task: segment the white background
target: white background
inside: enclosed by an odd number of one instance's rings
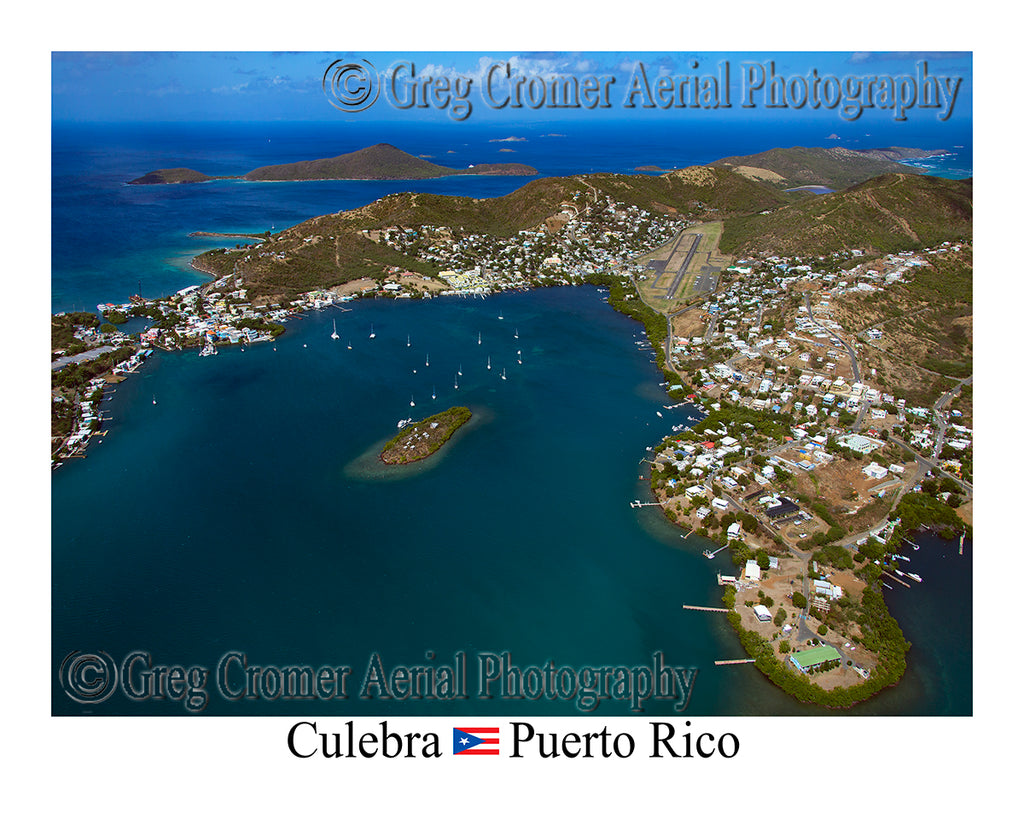
[[[147,816],[273,816],[377,811],[377,815],[612,816],[668,809],[674,815],[798,816],[804,804],[821,816],[889,816],[904,808],[931,816],[988,815],[1000,801],[1011,813],[1019,763],[1019,596],[1009,581],[1019,547],[1007,457],[1019,454],[1019,424],[1004,427],[1020,394],[1019,359],[1001,353],[1021,328],[1018,153],[1021,76],[1016,24],[984,17],[982,5],[934,3],[909,9],[891,2],[768,4],[584,4],[531,3],[398,4],[231,4],[230,8],[190,1],[156,4],[90,3],[62,9],[35,4],[6,19],[3,219],[8,306],[2,341],[8,378],[3,412],[5,437],[3,589],[5,652],[0,692],[5,708],[5,803],[18,815],[107,816],[139,811]],[[297,760],[284,744],[292,719],[60,719],[50,717],[48,388],[49,234],[49,84],[51,50],[282,50],[301,50],[603,50],[974,50],[976,227],[976,568],[974,656],[991,658],[976,669],[972,718],[691,718],[695,731],[738,734],[742,747],[737,759],[648,760],[643,743],[632,760],[548,760],[450,756],[451,727],[466,720],[388,720],[403,730],[436,730],[445,756],[438,760]],[[545,730],[597,730],[603,720],[533,720]],[[646,721],[612,720],[608,727],[646,734]],[[344,718],[318,719],[320,726],[342,731]]]

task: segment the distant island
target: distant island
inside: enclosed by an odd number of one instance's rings
[[[472,165],[464,169],[446,167],[409,154],[389,144],[382,143],[350,153],[334,157],[259,167],[241,176],[213,176],[188,168],[159,169],[127,182],[134,185],[167,184],[185,184],[227,179],[251,181],[380,180],[403,180],[437,178],[458,175],[534,176],[538,173],[535,168],[521,163],[487,163]]]
[[[429,417],[419,422],[406,425],[397,435],[386,444],[380,455],[380,460],[386,464],[395,465],[412,463],[426,458],[437,452],[450,438],[457,429],[470,420],[472,413],[467,407],[460,406],[452,408]]]

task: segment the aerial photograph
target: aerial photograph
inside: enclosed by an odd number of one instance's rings
[[[827,716],[825,731],[851,717],[970,717],[973,713],[973,57],[971,52],[432,52],[54,51],[51,56],[50,707],[52,716],[241,717],[577,717],[577,723],[618,718]]]

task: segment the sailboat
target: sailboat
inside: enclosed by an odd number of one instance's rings
[[[518,329],[516,328],[514,335],[514,338],[518,339],[519,337],[518,333]]]
[[[411,337],[407,335],[407,347],[410,347],[411,345]]]
[[[348,342],[347,347],[347,349],[351,350],[352,348],[351,342]]]
[[[478,332],[478,345],[482,344],[482,337],[481,333]]]
[[[411,395],[410,406],[411,407],[415,407],[414,397],[412,396]]]
[[[154,394],[152,401],[152,402],[155,406],[157,403],[157,401]]]
[[[462,376],[463,374],[461,367],[461,362],[457,373],[458,376]]]
[[[503,380],[507,380],[506,372],[504,367],[501,374],[501,379]]]
[[[371,339],[375,338],[375,333],[373,329],[373,325],[371,323],[371,331],[369,335],[370,340]]]
[[[517,360],[518,364],[522,365],[521,353],[517,352]]]
[[[432,400],[436,400],[436,388],[432,387],[432,394],[431,396]]]
[[[491,369],[491,365],[490,358],[488,355],[487,364],[487,369],[489,370]]]
[[[429,367],[429,354],[426,355],[426,359],[425,366],[428,367]]]
[[[458,376],[456,376],[454,386],[454,387],[457,391],[459,388],[458,380]]]
[[[333,331],[331,335],[331,339],[338,340],[340,337],[338,333],[337,334],[336,324],[336,320],[334,320],[333,323]]]
[[[503,320],[503,316],[500,310],[499,311],[498,319],[500,320]]]

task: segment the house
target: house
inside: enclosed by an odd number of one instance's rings
[[[885,477],[888,473],[888,469],[873,461],[870,464],[862,468],[862,473],[869,479],[877,480]]]
[[[755,560],[747,560],[744,569],[744,576],[747,580],[758,581],[760,580],[760,568]]]
[[[742,527],[740,522],[736,521],[729,526],[727,530],[727,536],[730,540],[742,537]]]
[[[843,588],[826,580],[817,579],[813,581],[813,594],[828,599],[837,599],[841,597],[843,593]]]
[[[797,669],[805,673],[827,662],[840,659],[840,655],[837,649],[828,645],[823,645],[790,654],[789,660]]]
[[[760,622],[770,622],[772,617],[770,610],[762,604],[758,604],[753,607],[754,614]]]

